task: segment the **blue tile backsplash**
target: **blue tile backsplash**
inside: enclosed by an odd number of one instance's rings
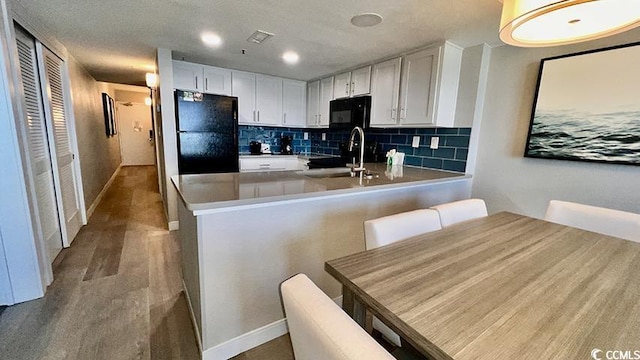
[[[372,128],[365,131],[366,141],[377,141],[383,155],[391,148],[405,153],[405,165],[454,171],[465,172],[471,128],[418,128],[376,129]],[[259,127],[239,125],[239,149],[241,153],[249,153],[249,141],[258,141],[271,144],[272,152],[276,153],[280,151],[280,136],[289,136],[293,137],[293,147],[294,153],[340,155],[340,145],[348,141],[350,131],[338,131],[326,129],[308,129],[265,127]],[[434,150],[429,147],[433,136],[439,136],[439,148]],[[414,136],[420,136],[420,146],[416,148],[410,147]],[[304,132],[309,133],[309,140],[304,140]],[[322,140],[322,133],[326,134],[326,140]]]

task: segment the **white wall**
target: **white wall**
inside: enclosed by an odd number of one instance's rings
[[[612,208],[640,213],[640,167],[525,158],[523,156],[529,125],[540,60],[547,57],[635,42],[640,38],[640,28],[613,37],[575,45],[540,49],[528,49],[505,46],[494,48],[492,52],[488,86],[479,144],[478,159],[473,187],[473,196],[486,199],[490,212],[505,210],[536,217],[542,217],[550,199],[559,199]]]
[[[118,134],[112,137],[106,137],[101,93],[105,92],[114,98],[114,92],[107,83],[99,83],[74,59],[70,55],[66,60],[68,64],[76,132],[84,193],[85,207],[90,208],[121,163]]]
[[[161,115],[158,119],[162,122],[162,131],[158,134],[162,136],[162,144],[163,150],[161,154],[164,159],[164,174],[158,174],[164,177],[164,183],[163,196],[166,214],[168,219],[169,230],[176,230],[178,226],[178,195],[174,187],[171,182],[171,176],[178,175],[178,164],[177,145],[175,115],[175,107],[173,95],[173,67],[171,55],[171,51],[166,49],[158,49],[157,54],[157,60],[159,79],[160,83],[159,88],[159,97],[161,109]]]

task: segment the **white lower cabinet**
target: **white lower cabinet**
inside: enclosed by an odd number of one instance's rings
[[[307,162],[300,159],[296,156],[242,156],[240,159],[240,171],[243,172],[270,171],[299,170],[303,170]]]

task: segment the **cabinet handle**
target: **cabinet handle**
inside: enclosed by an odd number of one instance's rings
[[[392,120],[397,121],[396,112],[397,112],[396,108],[392,108],[391,111],[391,116]]]
[[[283,123],[286,124],[286,113],[283,113]]]
[[[205,90],[208,90],[208,78],[205,78]]]
[[[258,109],[257,114],[257,121],[260,122],[260,112]]]
[[[198,78],[199,77],[195,76],[195,88],[198,89]]]
[[[348,95],[349,95],[349,83],[346,83],[345,86],[345,94]]]
[[[400,119],[403,120],[406,118],[406,112],[405,108],[401,108],[400,113]]]
[[[352,82],[351,85],[351,94],[354,94],[355,92],[355,82]]]
[[[318,114],[317,126],[318,125],[322,124],[321,123],[321,115],[323,114]]]
[[[256,110],[253,110],[253,122],[256,122]]]

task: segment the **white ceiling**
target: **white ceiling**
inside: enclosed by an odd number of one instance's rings
[[[64,44],[70,53],[99,81],[129,84],[144,84],[144,75],[155,62],[155,49],[159,47],[174,50],[174,58],[201,63],[298,79],[307,80],[432,43],[447,39],[458,45],[466,47],[482,43],[499,44],[498,33],[501,5],[497,0],[218,0],[120,0],[98,1],[58,0],[18,0],[31,19],[36,19],[48,33]],[[350,23],[351,16],[364,12],[376,12],[384,17],[382,24],[371,28],[357,28]],[[203,31],[215,32],[223,38],[224,44],[216,49],[207,48],[199,39]],[[245,41],[257,29],[275,33],[274,37],[259,45]],[[285,50],[294,50],[300,54],[300,63],[294,66],[284,64],[280,57]],[[247,49],[247,54],[241,55],[241,49]]]

